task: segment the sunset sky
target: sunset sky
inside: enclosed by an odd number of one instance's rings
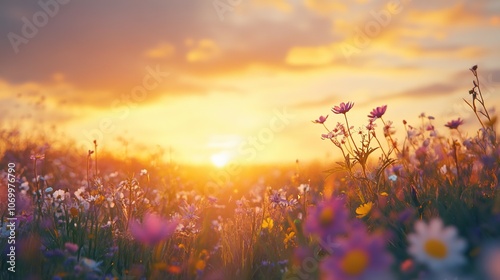
[[[0,119],[4,125],[34,124],[48,126],[54,124],[63,132],[89,148],[93,139],[97,139],[104,150],[122,152],[118,138],[134,143],[129,152],[142,152],[160,147],[172,149],[174,159],[186,163],[241,161],[247,163],[326,159],[336,155],[331,143],[321,140],[322,127],[310,121],[329,113],[328,125],[344,120],[329,109],[343,101],[356,103],[349,114],[352,125],[358,127],[365,124],[369,112],[376,106],[389,105],[385,119],[394,121],[396,129],[403,130],[402,119],[419,125],[418,115],[423,112],[436,118],[435,125],[442,134],[449,133],[444,123],[460,116],[470,128],[478,128],[478,124],[461,99],[469,98],[468,91],[472,86],[471,66],[478,64],[487,104],[499,108],[500,101],[500,1],[409,1],[245,0],[97,1],[40,0],[36,1],[0,1],[0,89]]]

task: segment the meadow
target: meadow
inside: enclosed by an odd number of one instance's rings
[[[325,114],[310,123],[325,130],[320,139],[312,134],[311,141],[328,141],[340,160],[325,168],[318,165],[303,166],[299,160],[284,166],[241,167],[241,171],[227,180],[214,181],[212,174],[218,170],[214,167],[186,166],[160,161],[162,151],[154,152],[145,160],[100,153],[99,142],[89,151],[78,150],[71,140],[50,131],[25,135],[11,127],[0,130],[1,173],[0,214],[1,279],[341,279],[500,279],[500,191],[498,179],[500,175],[500,149],[496,127],[497,117],[483,98],[476,65],[470,69],[472,83],[463,100],[474,114],[475,134],[462,132],[463,119],[452,119],[443,127],[435,127],[433,116],[422,113],[416,120],[385,120],[384,115],[391,105],[383,104],[369,112],[357,112],[354,99],[337,104],[325,104]],[[351,114],[368,115],[365,124],[348,122]],[[396,139],[396,131],[404,132],[404,139]]]

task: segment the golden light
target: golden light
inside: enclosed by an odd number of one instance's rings
[[[229,162],[230,158],[229,154],[222,152],[214,154],[211,157],[211,161],[216,167],[221,168],[223,167]]]

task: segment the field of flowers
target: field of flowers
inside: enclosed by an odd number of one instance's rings
[[[476,118],[478,128],[474,136],[461,132],[462,118],[451,120],[443,128],[434,126],[434,117],[421,114],[418,126],[404,120],[394,123],[383,118],[389,105],[383,105],[368,113],[367,124],[351,124],[349,114],[360,114],[352,102],[341,103],[330,110],[339,122],[335,123],[329,115],[321,116],[310,125],[324,126],[323,141],[329,141],[342,160],[333,164],[329,170],[302,171],[299,162],[278,172],[259,170],[261,175],[243,176],[238,181],[216,184],[199,170],[180,167],[172,163],[159,163],[155,154],[150,161],[122,160],[101,154],[96,141],[92,150],[82,152],[73,148],[70,141],[55,145],[52,138],[19,135],[13,128],[0,131],[1,173],[0,215],[1,279],[340,279],[500,279],[500,149],[495,128],[496,117],[483,98],[476,66],[472,66],[473,87],[463,98]],[[404,130],[405,139],[396,139],[396,130]],[[325,180],[332,182],[328,188]]]

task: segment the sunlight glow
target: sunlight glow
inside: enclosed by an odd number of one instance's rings
[[[223,167],[229,162],[230,158],[229,154],[222,152],[221,153],[213,154],[211,157],[211,161],[216,167],[221,168]]]

